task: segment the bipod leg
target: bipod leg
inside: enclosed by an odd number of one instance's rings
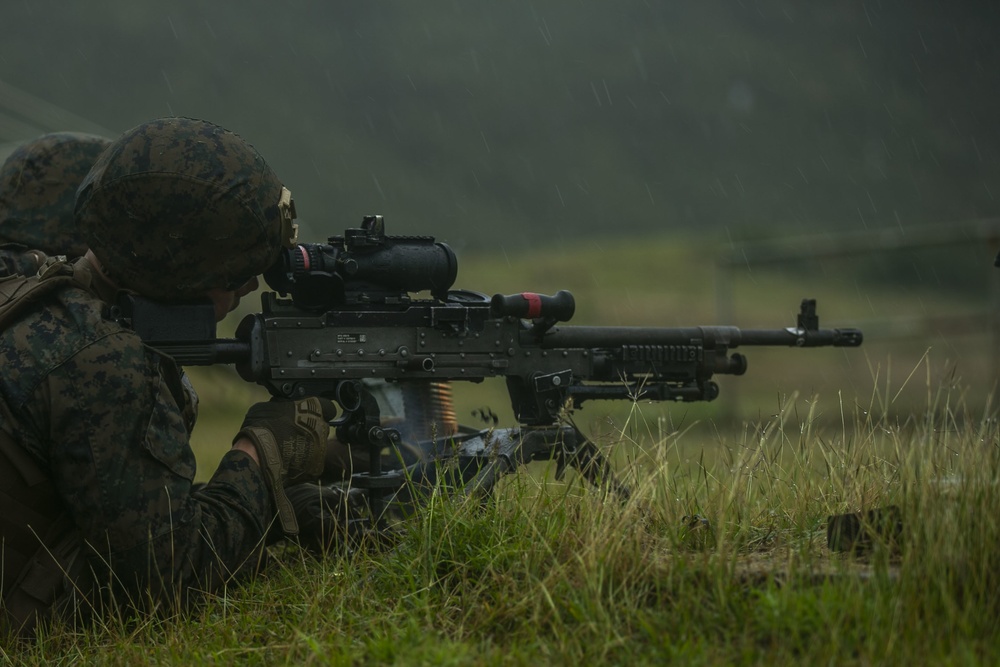
[[[519,429],[491,429],[480,432],[478,436],[463,443],[459,451],[459,468],[457,472],[464,496],[478,499],[481,504],[486,504],[492,499],[495,486],[502,477],[513,472],[525,460],[524,435]]]
[[[574,425],[527,427],[516,429],[497,429],[464,444],[461,451],[460,460],[466,460],[467,469],[475,471],[473,476],[466,476],[465,494],[488,501],[497,482],[505,475],[515,472],[520,465],[530,461],[555,459],[557,463],[557,479],[561,479],[567,465],[577,469],[586,480],[593,485],[615,495],[624,503],[631,497],[631,490],[617,479],[609,462],[592,442],[585,437]]]
[[[617,479],[610,463],[593,442],[583,435],[575,426],[564,428],[563,440],[557,454],[557,479],[561,479],[567,466],[573,467],[592,485],[614,495],[623,503],[631,498],[631,490]]]

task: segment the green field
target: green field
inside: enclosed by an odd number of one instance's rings
[[[495,503],[483,508],[437,496],[424,514],[408,523],[395,549],[312,557],[292,547],[275,550],[270,574],[248,586],[227,591],[193,612],[142,621],[116,619],[79,633],[56,626],[34,646],[3,648],[10,664],[667,664],[995,664],[1000,661],[997,590],[1000,579],[999,435],[987,364],[988,342],[970,334],[939,345],[933,340],[868,339],[859,350],[783,350],[751,355],[748,376],[724,379],[722,397],[712,405],[587,405],[576,420],[607,452],[636,493],[625,505],[604,498],[572,476],[556,483],[550,465],[533,463],[527,473],[507,478]],[[458,285],[484,292],[571,289],[577,297],[579,324],[715,324],[711,267],[693,261],[711,249],[675,242],[654,248],[584,247],[556,255],[463,262]],[[737,326],[791,326],[799,297],[818,297],[822,325],[859,325],[871,310],[957,312],[975,306],[972,299],[844,285],[779,274],[757,274],[734,292],[742,297]],[[264,395],[235,381],[228,369],[194,369],[203,404],[195,444],[205,479],[226,447],[248,403]],[[900,507],[903,534],[898,542],[879,539],[859,557],[829,551],[825,535],[828,515]],[[512,426],[501,388],[456,386],[459,416],[487,403]],[[969,359],[951,353],[969,348]]]

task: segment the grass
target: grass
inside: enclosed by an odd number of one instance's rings
[[[998,424],[991,410],[978,420],[965,419],[953,391],[927,387],[932,402],[922,414],[902,422],[886,418],[874,393],[864,411],[834,396],[828,401],[788,396],[771,420],[747,423],[707,441],[688,430],[663,431],[664,421],[636,404],[612,452],[636,494],[627,504],[611,502],[572,479],[555,483],[547,466],[508,478],[495,503],[484,508],[439,496],[412,522],[395,550],[314,557],[292,547],[276,549],[267,576],[217,596],[198,609],[166,618],[111,622],[79,632],[56,626],[34,646],[3,649],[10,664],[354,664],[598,664],[873,664],[995,664],[1000,658],[997,588],[1000,583],[1000,520]],[[828,551],[825,533],[827,515],[897,505],[904,515],[901,551],[880,543],[862,559]],[[843,410],[840,424],[816,418],[824,409]]]

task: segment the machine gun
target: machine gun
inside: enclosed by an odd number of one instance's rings
[[[430,444],[431,458],[457,457],[467,488],[487,493],[498,477],[527,461],[547,457],[578,468],[591,481],[628,493],[610,474],[610,468],[589,440],[561,418],[567,406],[575,408],[590,400],[711,401],[719,395],[715,374],[743,375],[748,360],[734,348],[757,346],[818,347],[858,347],[863,333],[851,328],[820,329],[815,300],[803,299],[795,326],[777,329],[743,330],[733,326],[667,328],[564,326],[576,310],[574,299],[567,290],[550,297],[529,292],[507,296],[452,289],[457,273],[457,259],[450,247],[427,236],[386,236],[382,216],[368,216],[361,225],[322,244],[303,244],[284,250],[281,259],[263,276],[274,292],[263,293],[261,313],[246,316],[231,340],[216,340],[211,305],[166,306],[131,298],[117,309],[119,319],[133,327],[146,342],[186,365],[234,363],[242,379],[265,386],[274,397],[293,398],[317,395],[337,400],[344,413],[335,423],[342,442],[369,447],[371,471],[354,476],[353,485],[369,489],[377,517],[382,505],[381,497],[403,486],[406,474],[423,474],[427,471],[383,470],[381,451],[399,440],[399,433],[381,426],[378,404],[360,382],[368,377],[400,384],[505,378],[518,428],[462,433]]]

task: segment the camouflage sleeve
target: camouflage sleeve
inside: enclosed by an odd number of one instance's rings
[[[233,576],[256,568],[271,509],[270,499],[257,464],[243,452],[230,451],[223,458],[211,481],[196,494],[190,492],[196,468],[183,413],[171,388],[179,385],[174,366],[164,363],[130,334],[113,334],[87,347],[49,374],[38,399],[50,406],[52,450],[48,453],[54,480],[88,544],[98,583],[113,582],[112,590],[156,602],[171,602],[178,591],[185,601],[195,591],[214,591]]]

